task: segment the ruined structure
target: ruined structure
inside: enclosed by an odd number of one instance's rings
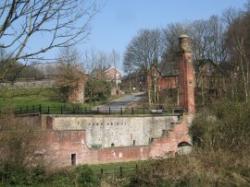
[[[164,115],[159,114],[139,115],[123,115],[119,116],[105,115],[47,115],[35,116],[40,122],[38,123],[41,130],[37,149],[34,153],[35,156],[43,158],[46,165],[53,168],[57,168],[62,167],[79,164],[94,164],[116,162],[121,162],[137,160],[142,160],[169,157],[181,152],[191,145],[191,140],[188,132],[188,128],[192,120],[193,115],[195,111],[194,94],[194,77],[192,61],[192,55],[189,38],[184,35],[180,37],[180,56],[179,67],[180,71],[179,76],[180,96],[180,106],[184,108],[186,112],[182,117],[178,114]]]
[[[68,98],[68,102],[73,103],[84,103],[85,99],[85,90],[84,92],[85,88],[86,79],[84,75],[83,74],[75,84],[76,86],[72,90],[69,95]]]
[[[179,74],[178,78],[179,94],[179,106],[183,107],[187,113],[195,113],[195,102],[194,95],[195,81],[195,77],[193,65],[192,55],[191,42],[190,38],[186,35],[181,35],[179,39],[180,52],[179,57]]]
[[[125,116],[121,117],[109,116],[51,116],[42,116],[43,119],[41,125],[44,130],[43,134],[40,138],[41,141],[39,150],[37,150],[37,156],[43,156],[45,159],[45,164],[51,167],[56,168],[79,164],[95,164],[115,162],[122,162],[138,160],[144,160],[152,158],[164,158],[169,156],[173,156],[180,150],[182,145],[190,144],[190,138],[188,134],[188,129],[185,117],[182,119],[178,119],[178,116]]]

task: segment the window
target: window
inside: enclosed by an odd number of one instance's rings
[[[74,153],[75,154],[71,154],[71,165],[74,166],[76,165],[76,154]]]
[[[166,136],[167,134],[167,130],[163,129],[162,132],[162,136]]]
[[[153,142],[154,140],[154,138],[149,138],[149,144]]]

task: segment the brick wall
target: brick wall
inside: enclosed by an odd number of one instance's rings
[[[181,35],[179,39],[180,50],[179,59],[179,75],[178,79],[179,85],[179,97],[180,101],[179,105],[185,109],[187,113],[195,113],[195,100],[194,96],[195,82],[195,75],[193,65],[192,53],[191,44],[191,40],[188,36],[184,35]]]
[[[174,77],[160,77],[158,80],[159,91],[160,90],[169,89],[173,88],[177,88],[177,84],[178,78],[177,76],[172,76]]]
[[[57,168],[69,166],[72,164],[72,155],[75,154],[76,160],[76,164],[89,164],[121,162],[139,160],[144,160],[152,158],[160,158],[175,154],[178,150],[178,144],[182,142],[186,142],[190,144],[190,138],[188,134],[188,127],[187,122],[185,116],[182,121],[174,124],[173,128],[167,131],[167,133],[160,137],[153,140],[149,145],[145,146],[136,146],[114,147],[105,148],[97,149],[93,149],[87,146],[86,141],[86,130],[49,130],[43,131],[43,138],[40,138],[40,144],[39,150],[37,150],[38,153],[42,153],[46,163],[49,167],[53,168]]]

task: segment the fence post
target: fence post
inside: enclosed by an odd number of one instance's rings
[[[99,107],[97,107],[97,114],[99,114]]]
[[[122,106],[120,110],[121,115],[123,115],[123,111]]]
[[[120,167],[120,176],[122,179],[123,175],[123,170],[121,166]]]
[[[136,175],[138,172],[138,165],[136,163]]]
[[[50,107],[48,105],[47,113],[50,114]]]
[[[63,114],[63,106],[61,104],[61,114]]]
[[[103,173],[103,168],[100,169],[101,173],[101,177],[102,177],[104,172]]]
[[[42,105],[40,103],[39,108],[39,112],[41,115],[42,111]]]
[[[109,116],[111,113],[111,108],[109,106]]]

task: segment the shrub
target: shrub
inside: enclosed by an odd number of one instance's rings
[[[6,163],[1,163],[0,173],[0,177],[2,181],[2,183],[6,184],[15,185],[29,185],[38,184],[45,181],[46,177],[44,168],[40,166],[37,166],[33,168],[25,168],[24,166],[15,164],[16,163],[10,162],[4,162]]]
[[[111,93],[111,84],[109,82],[102,80],[89,79],[86,84],[85,90],[85,94],[89,101],[104,101],[108,99],[110,97]]]
[[[192,133],[194,143],[198,145],[203,148],[211,148],[216,150],[220,149],[232,151],[242,151],[247,150],[250,146],[250,104],[243,103],[239,103],[227,101],[221,101],[221,102],[214,104],[208,111],[198,114],[191,128],[191,135]]]
[[[53,173],[50,173],[48,176],[47,181],[47,185],[44,186],[62,187],[66,187],[75,186],[74,184],[74,180],[75,178],[74,173],[70,170],[64,168],[63,170],[58,170]]]
[[[84,166],[80,166],[76,168],[76,182],[79,187],[94,187],[99,186],[99,180],[90,167],[86,165],[82,165]]]

